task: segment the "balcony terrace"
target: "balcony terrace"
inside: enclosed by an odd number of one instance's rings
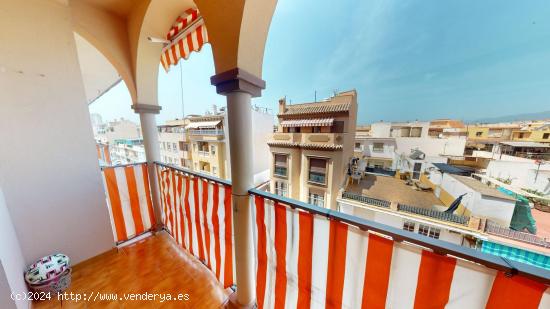
[[[252,224],[255,242],[252,254],[256,270],[254,276],[258,306],[262,308],[317,306],[323,304],[330,308],[355,308],[363,304],[400,308],[408,308],[413,306],[502,307],[516,297],[523,297],[527,308],[543,308],[550,299],[550,272],[427,237],[255,189],[250,189],[249,194],[253,201]],[[97,291],[114,291],[118,293],[177,293],[182,286],[191,299],[184,304],[194,308],[211,308],[227,304],[234,281],[232,248],[237,234],[231,228],[231,182],[157,162],[156,167],[162,194],[162,224],[166,231],[110,254],[93,260],[75,268],[75,283],[70,291],[77,292],[98,285]],[[152,268],[136,277],[126,270],[125,275],[117,275],[121,269],[116,265],[129,265],[130,269],[148,260],[146,269]],[[105,261],[111,261],[114,266],[107,276],[95,275],[95,268]],[[300,230],[297,238],[289,238],[294,229]],[[116,286],[127,277],[132,284]],[[514,295],[507,293],[507,289],[514,289]],[[44,307],[50,303],[38,303]],[[157,280],[153,286],[150,279]],[[118,288],[109,289],[112,284]]]

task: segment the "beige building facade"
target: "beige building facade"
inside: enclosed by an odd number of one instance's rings
[[[185,125],[189,123],[189,118],[178,119],[167,121],[164,125],[158,126],[160,149],[160,157],[162,162],[176,165],[180,167],[191,169],[193,165],[188,136],[185,129]]]
[[[343,186],[346,179],[348,164],[353,156],[357,108],[357,94],[355,90],[345,92],[337,93],[332,97],[321,102],[287,105],[285,99],[279,100],[279,122],[278,131],[274,134],[268,144],[270,148],[272,162],[271,167],[270,192],[296,199],[326,208],[335,208],[338,191]]]

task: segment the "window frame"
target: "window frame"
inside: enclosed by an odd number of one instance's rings
[[[288,176],[288,164],[290,155],[285,153],[273,153],[273,175],[279,177],[283,178],[287,178]],[[279,166],[278,167],[277,162],[283,162],[281,161],[277,161],[277,156],[283,156],[285,157],[284,166]],[[284,168],[284,174],[280,173],[279,172],[283,170]]]
[[[416,227],[416,223],[412,221],[405,221],[403,224],[403,225],[402,229],[406,231],[413,232],[414,232]]]
[[[326,186],[327,184],[328,174],[329,158],[317,157],[308,157],[308,174],[307,172],[308,178],[308,183]],[[318,175],[316,176],[320,176],[322,174],[319,172],[312,172],[311,167],[312,169],[312,160],[323,160],[325,163],[323,178],[323,182],[318,181],[314,179],[312,179],[312,173]]]

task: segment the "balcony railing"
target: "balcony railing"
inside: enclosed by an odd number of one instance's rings
[[[154,228],[155,220],[150,191],[147,163],[136,163],[106,167],[102,167],[102,174],[106,191],[108,210],[112,219],[114,240],[116,244],[118,244],[143,234]]]
[[[416,214],[433,218],[445,221],[456,223],[463,225],[467,225],[469,221],[469,217],[454,214],[436,210],[413,206],[402,204],[398,204],[398,210],[401,211]]]
[[[366,172],[380,174],[390,176],[395,176],[396,172],[395,170],[377,167],[367,167],[365,170]]]
[[[258,308],[286,307],[296,308],[306,304],[321,304],[328,308],[359,308],[363,306],[381,308],[444,307],[449,304],[465,307],[504,307],[521,294],[526,295],[534,291],[533,303],[538,304],[550,280],[550,271],[545,270],[446,242],[374,222],[255,189],[248,191],[253,196],[255,207],[254,213],[257,269],[256,278]]]
[[[514,300],[538,304],[550,282],[550,271],[506,259],[335,211],[251,188],[249,192],[253,201],[252,214],[253,250],[257,300],[259,308],[289,307],[293,308],[323,305],[328,308],[388,307],[393,308],[434,307],[442,308],[449,303],[463,308],[476,307],[504,307]],[[162,222],[177,244],[203,262],[226,288],[234,283],[234,268],[231,196],[231,182],[157,162],[157,177],[161,193]]]
[[[345,198],[354,200],[371,205],[385,208],[389,208],[390,207],[390,203],[389,201],[373,198],[366,196],[357,194],[350,192],[346,191],[342,193],[342,197]]]
[[[201,156],[206,156],[204,157],[210,156],[210,152],[208,151],[198,151],[198,155]]]
[[[201,130],[189,130],[188,133],[190,135],[224,135],[224,130],[218,129],[203,129]]]
[[[488,221],[486,225],[485,231],[489,234],[500,236],[529,243],[535,245],[550,248],[550,241],[547,240],[532,234],[527,233],[513,230],[505,227],[499,226],[498,224]]]

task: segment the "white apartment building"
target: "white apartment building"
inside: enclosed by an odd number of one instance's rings
[[[368,135],[364,134],[356,134],[355,147],[355,155],[366,162],[366,166],[370,169],[394,171],[398,170],[411,173],[414,179],[419,179],[420,173],[424,171],[427,163],[434,162],[438,162],[446,163],[448,157],[463,156],[466,143],[466,136],[451,135],[447,137],[444,135],[430,136],[430,122],[416,122],[380,122],[372,124]]]
[[[136,139],[141,139],[142,137],[141,130],[140,126],[133,122],[127,119],[121,118],[121,119],[110,121],[99,126],[95,139],[102,143],[107,143],[112,146],[117,140]]]
[[[113,165],[135,163],[144,162],[146,161],[145,152],[142,139],[127,139],[123,140],[117,140],[114,145],[110,145],[110,151],[112,163]]]

